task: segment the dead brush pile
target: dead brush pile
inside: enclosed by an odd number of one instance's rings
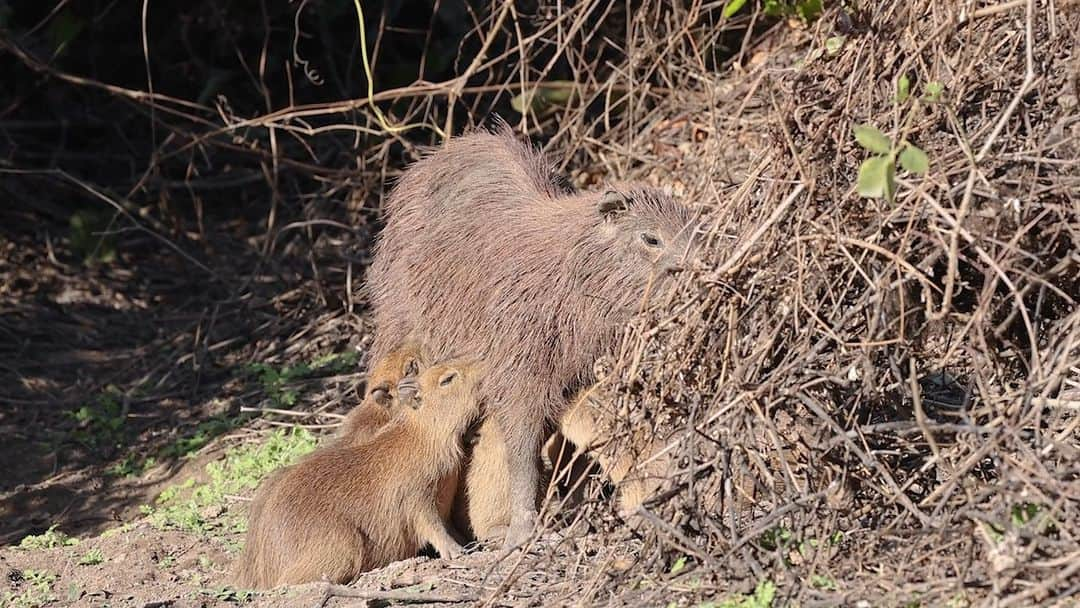
[[[676,72],[687,87],[626,124],[642,153],[691,200],[706,203],[709,229],[706,261],[662,310],[656,311],[628,335],[612,392],[624,433],[651,423],[678,466],[640,515],[644,544],[634,559],[612,557],[603,573],[567,566],[566,576],[589,578],[588,598],[599,601],[658,603],[675,595],[709,599],[718,589],[751,591],[761,580],[776,585],[779,605],[996,605],[1053,605],[1080,590],[1080,249],[1080,130],[1076,6],[1018,1],[995,5],[922,1],[876,3],[862,12],[831,9],[804,32],[772,35],[782,40],[746,72],[718,76],[695,69],[689,34],[640,27],[638,47],[687,48],[635,64],[638,71]],[[855,125],[873,125],[886,137],[884,157],[910,142],[927,153],[930,169],[922,176],[897,169],[894,199],[859,197],[856,184],[861,162],[873,155],[852,136]],[[752,146],[737,188],[724,189],[732,165],[720,152],[737,142]],[[626,527],[611,526],[609,501],[598,500],[584,519],[617,537]],[[679,149],[645,151],[672,124],[684,125]]]

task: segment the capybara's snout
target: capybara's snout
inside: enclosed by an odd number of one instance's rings
[[[418,407],[421,397],[420,383],[417,377],[413,376],[406,376],[399,381],[397,386],[398,392],[398,397],[401,403],[409,405],[414,408]]]

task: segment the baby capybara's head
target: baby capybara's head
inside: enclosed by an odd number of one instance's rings
[[[642,185],[623,185],[610,188],[597,196],[596,207],[599,223],[596,243],[589,243],[588,248],[604,252],[601,257],[611,257],[626,285],[662,282],[672,273],[681,269],[692,257],[694,244],[695,217],[691,209],[660,190]]]
[[[419,375],[410,375],[401,379],[397,386],[398,401],[409,415],[423,420],[424,425],[449,426],[452,431],[460,434],[479,416],[480,406],[477,396],[477,389],[482,367],[479,361],[459,358],[433,365],[420,371]]]
[[[392,352],[374,365],[368,375],[368,382],[366,398],[381,406],[389,408],[397,395],[397,385],[399,380],[407,376],[413,376],[418,373],[422,360],[421,350],[418,344],[410,342]]]

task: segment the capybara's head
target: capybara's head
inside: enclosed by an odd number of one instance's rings
[[[459,434],[478,417],[480,410],[476,389],[480,378],[482,366],[478,360],[460,358],[433,365],[420,371],[419,375],[409,375],[401,379],[397,386],[398,401],[406,412],[411,410],[411,415],[424,419],[425,424],[449,425]]]
[[[397,394],[397,387],[398,381],[407,376],[414,376],[418,373],[421,362],[421,352],[419,346],[414,343],[408,343],[376,363],[368,375],[367,398],[379,405],[390,408]]]
[[[616,255],[621,272],[645,279],[663,280],[669,275],[682,269],[692,254],[695,218],[691,209],[658,189],[640,185],[629,185],[607,189],[597,198],[596,211],[601,216],[600,235],[606,249]]]

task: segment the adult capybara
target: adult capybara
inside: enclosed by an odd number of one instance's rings
[[[429,543],[444,557],[455,557],[462,548],[448,532],[436,504],[438,483],[461,462],[461,436],[480,414],[476,390],[481,372],[479,364],[457,360],[425,369],[418,378],[410,375],[399,382],[397,408],[401,414],[368,441],[354,444],[335,444],[317,451],[267,480],[252,505],[245,547],[237,567],[236,584],[244,588],[263,588],[321,580],[342,583],[354,579],[359,573],[414,556],[424,543]]]
[[[346,416],[335,437],[335,441],[347,443],[358,443],[366,441],[382,427],[391,421],[393,415],[392,406],[396,401],[397,384],[404,377],[416,374],[422,361],[421,347],[415,342],[408,342],[401,345],[371,365],[366,382],[365,396],[361,404],[353,408]]]
[[[385,203],[385,223],[367,279],[377,329],[373,349],[375,360],[410,337],[418,337],[434,357],[465,354],[491,363],[480,397],[502,430],[511,482],[511,523],[504,545],[514,548],[529,537],[536,517],[535,496],[538,486],[537,455],[545,421],[559,418],[576,392],[590,383],[593,363],[598,356],[611,351],[627,321],[664,277],[680,266],[691,245],[693,215],[690,209],[658,190],[630,183],[601,192],[565,193],[536,149],[518,142],[506,126],[494,133],[476,132],[455,139],[408,168]]]

